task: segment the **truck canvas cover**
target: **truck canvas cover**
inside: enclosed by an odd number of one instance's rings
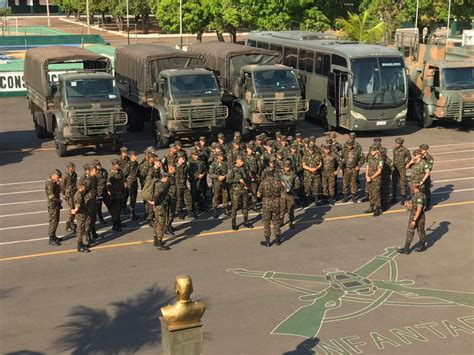
[[[83,70],[101,70],[111,72],[112,68],[110,59],[102,55],[97,54],[85,49],[77,47],[59,46],[48,46],[30,49],[26,51],[24,65],[24,78],[25,84],[30,86],[35,90],[45,97],[48,95],[49,85],[48,66],[52,64],[57,64],[69,62],[83,62]]]
[[[240,75],[241,68],[246,65],[272,65],[281,63],[281,56],[279,52],[265,49],[250,47],[233,43],[221,42],[207,42],[194,44],[188,47],[188,52],[198,54],[204,57],[206,67],[216,73],[219,77],[221,86],[229,89],[233,88]]]
[[[138,88],[139,91],[144,92],[151,91],[153,82],[157,82],[160,71],[171,69],[187,69],[204,68],[204,62],[201,56],[193,53],[189,53],[166,46],[143,44],[136,44],[122,47],[117,49],[115,56],[115,71],[118,77],[130,79]]]

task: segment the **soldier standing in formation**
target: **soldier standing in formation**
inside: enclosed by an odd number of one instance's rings
[[[177,154],[177,169],[176,174],[177,196],[177,206],[178,214],[180,214],[181,218],[184,218],[182,204],[183,206],[183,200],[184,198],[184,203],[187,210],[187,215],[189,218],[196,217],[194,210],[192,196],[187,184],[188,182],[188,166],[186,160],[185,154]]]
[[[322,178],[323,194],[330,204],[333,205],[335,204],[335,189],[336,181],[339,170],[341,164],[339,158],[336,154],[332,152],[332,148],[331,144],[327,143],[323,146],[322,165]]]
[[[119,158],[121,171],[123,176],[124,180],[127,181],[129,173],[130,173],[130,160],[129,151],[127,147],[121,147],[120,150],[120,154]],[[128,214],[127,206],[126,206],[129,194],[129,189],[128,185],[125,189],[125,195],[122,202],[123,202],[123,207],[122,205],[121,213],[125,215]]]
[[[351,197],[353,203],[357,203],[357,195],[359,186],[358,183],[358,179],[359,173],[361,168],[365,162],[365,158],[361,150],[355,147],[355,143],[353,139],[349,139],[343,148],[342,153],[343,179],[343,202],[348,202]]]
[[[248,174],[244,164],[244,158],[239,154],[236,158],[234,167],[229,170],[226,180],[231,187],[232,213],[231,212],[232,222],[232,230],[238,230],[236,222],[237,211],[241,203],[242,208],[242,212],[244,220],[244,226],[248,228],[254,227],[249,223],[248,218]]]
[[[318,154],[316,150],[317,148],[315,144],[309,144],[307,153],[304,156],[302,160],[302,166],[304,170],[304,189],[306,201],[304,205],[308,205],[313,200],[316,206],[319,204],[319,192],[321,177],[320,170],[322,166],[322,162],[320,154]]]
[[[86,253],[90,252],[89,245],[84,243],[85,231],[86,211],[85,194],[86,188],[84,182],[80,182],[77,186],[77,190],[73,198],[74,207],[71,212],[75,215],[77,223],[76,233],[77,243],[77,251],[79,252]]]
[[[51,174],[49,179],[45,180],[45,191],[47,199],[48,209],[49,223],[48,228],[49,244],[55,246],[61,245],[60,239],[56,235],[57,228],[59,223],[60,211],[62,207],[60,195],[61,191],[60,183],[62,174],[57,168]]]
[[[138,181],[139,169],[138,156],[135,151],[130,151],[129,172],[126,181],[128,189],[129,201],[129,209],[131,220],[137,221],[139,217],[135,214],[135,210],[138,191]]]
[[[368,160],[368,164],[365,175],[366,181],[366,191],[368,192],[368,196],[370,205],[369,209],[364,212],[366,213],[373,213],[375,217],[381,215],[381,177],[383,166],[383,160],[380,156],[379,148],[378,145],[372,145],[370,148],[370,159]]]
[[[193,206],[196,204],[200,211],[206,211],[206,189],[205,185],[207,185],[206,176],[207,176],[205,164],[203,160],[199,159],[199,150],[193,150],[189,164],[189,170],[188,170]]]
[[[406,188],[407,184],[406,173],[406,166],[411,159],[411,155],[409,150],[404,146],[404,138],[398,137],[395,141],[396,144],[393,150],[393,163],[392,186],[392,198],[391,202],[396,204],[397,200],[397,186],[399,183],[399,189],[401,197],[401,203],[404,204],[406,199]]]
[[[252,209],[256,212],[260,211],[258,207],[257,193],[259,180],[261,169],[260,161],[259,157],[255,154],[255,145],[252,141],[247,144],[246,153],[244,157],[245,161],[245,167],[246,167],[249,179],[249,185],[251,194],[252,204]]]
[[[75,164],[72,162],[68,162],[66,165],[66,171],[63,178],[61,180],[61,189],[68,207],[68,213],[66,221],[66,231],[69,232],[74,231],[76,227],[74,223],[74,215],[71,211],[74,207],[74,195],[77,190],[77,174],[75,170]]]
[[[381,190],[382,210],[384,211],[388,210],[389,206],[390,194],[391,182],[391,178],[393,171],[393,163],[391,159],[387,155],[387,150],[384,146],[380,150],[380,156],[382,159],[384,164],[383,165],[381,177]]]
[[[424,189],[423,186],[430,176],[430,171],[429,164],[423,159],[421,151],[417,149],[413,151],[413,156],[410,162],[407,163],[406,168],[409,169],[411,168],[411,173],[410,180],[412,185],[419,184],[422,189]]]
[[[174,235],[174,229],[172,225],[176,211],[177,201],[177,195],[176,172],[176,165],[170,164],[168,167],[168,182],[169,188],[168,186],[169,203],[167,211],[165,233],[167,234]]]
[[[99,237],[96,231],[95,225],[97,212],[97,189],[98,185],[97,172],[97,168],[89,164],[84,164],[84,174],[81,178],[81,182],[83,182],[86,190],[85,202],[86,212],[85,230],[85,234],[90,244]]]
[[[284,222],[284,218],[287,211],[288,212],[289,218],[289,228],[292,229],[294,228],[294,212],[297,193],[300,187],[300,180],[293,170],[291,160],[286,160],[283,166],[283,170],[280,176],[281,181],[284,183],[284,187],[282,191],[280,202],[280,221],[283,226]]]
[[[150,170],[154,165],[155,155],[153,150],[146,149],[144,153],[145,157],[139,165],[139,178],[142,191],[143,190],[148,174]],[[149,221],[150,210],[151,208],[147,201],[143,199],[143,204],[145,211],[143,220]]]
[[[104,202],[107,205],[108,192],[107,194],[107,185],[108,173],[106,169],[102,167],[100,160],[95,159],[92,164],[92,165],[96,167],[97,171],[97,182],[98,180],[97,189],[97,216],[101,225],[106,223],[103,217],[102,210],[102,206]]]
[[[170,200],[169,192],[168,173],[165,172],[161,174],[160,181],[156,184],[154,197],[153,201],[149,201],[150,204],[153,205],[155,219],[153,231],[154,231],[154,246],[159,250],[165,250],[169,249],[163,242],[165,228],[167,224],[166,220],[168,213],[169,204]]]
[[[264,233],[265,241],[260,242],[262,246],[270,247],[271,226],[273,223],[273,228],[276,245],[280,245],[281,229],[280,231],[281,221],[281,214],[280,205],[282,193],[284,192],[280,179],[276,175],[274,171],[269,171],[266,176],[262,181],[258,189],[258,196],[262,198],[262,217],[264,228]]]
[[[218,209],[219,201],[221,198],[223,208],[225,213],[229,216],[228,205],[228,197],[229,193],[226,179],[228,172],[228,165],[225,159],[224,152],[220,151],[217,154],[217,159],[211,164],[209,172],[209,176],[212,181],[213,191],[212,203],[213,213],[213,218],[218,218]]]
[[[109,207],[109,212],[110,212],[113,224],[112,230],[117,231],[122,231],[122,225],[120,217],[120,213],[123,205],[123,201],[127,196],[126,192],[127,186],[124,175],[121,169],[121,161],[118,159],[113,159],[111,163],[112,163],[112,168],[109,174],[107,184]]]

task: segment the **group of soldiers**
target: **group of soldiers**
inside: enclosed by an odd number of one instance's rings
[[[76,231],[79,252],[90,252],[89,245],[98,238],[95,228],[97,218],[103,224],[102,202],[110,212],[114,232],[122,229],[121,214],[128,214],[133,221],[138,219],[135,211],[138,187],[140,183],[145,211],[144,218],[154,230],[154,246],[160,250],[170,249],[163,242],[164,234],[174,235],[173,220],[177,215],[180,219],[197,217],[198,211],[206,211],[210,202],[214,219],[223,213],[231,217],[232,229],[237,230],[237,210],[242,209],[244,227],[253,228],[249,218],[249,207],[262,214],[265,240],[260,243],[269,248],[272,224],[276,246],[281,244],[281,228],[288,213],[290,229],[294,228],[295,207],[297,203],[303,205],[327,203],[333,206],[338,196],[337,176],[342,172],[342,202],[358,202],[361,169],[365,163],[365,189],[370,205],[366,212],[378,216],[393,203],[397,202],[397,191],[401,197],[401,202],[413,211],[407,234],[407,245],[398,251],[407,252],[416,228],[425,249],[427,240],[424,231],[424,210],[430,206],[430,174],[434,160],[428,152],[428,145],[423,144],[411,154],[404,144],[403,138],[397,138],[393,150],[393,160],[389,158],[380,138],[375,138],[368,154],[364,154],[353,132],[344,144],[337,142],[337,134],[333,133],[319,146],[314,137],[303,138],[301,134],[287,137],[277,131],[274,141],[262,133],[246,144],[241,143],[241,134],[236,131],[228,144],[223,134],[219,134],[217,141],[208,146],[205,136],[196,141],[189,154],[184,150],[180,141],[171,143],[165,157],[161,158],[153,147],[147,147],[140,163],[137,153],[122,146],[119,158],[113,159],[111,172],[107,172],[98,160],[84,166],[84,175],[78,179],[74,164],[68,162],[64,175],[56,169],[46,183],[50,221],[49,244],[60,245],[60,240],[56,236],[62,192],[68,207],[66,231]],[[414,202],[408,202],[407,193],[407,169],[411,169],[411,185]]]

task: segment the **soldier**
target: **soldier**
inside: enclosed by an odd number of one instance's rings
[[[258,206],[257,193],[259,181],[258,180],[260,176],[261,169],[260,162],[255,152],[255,146],[252,141],[247,144],[246,151],[244,158],[249,180],[249,185],[251,194],[252,204],[252,208],[255,212],[259,212],[260,210]]]
[[[421,151],[417,149],[413,152],[413,156],[410,162],[406,166],[407,170],[411,168],[411,175],[410,177],[411,185],[419,184],[421,189],[424,190],[423,186],[429,179],[430,175],[430,171],[429,164],[423,159]]]
[[[119,156],[121,170],[124,178],[125,180],[126,181],[130,172],[130,160],[129,151],[127,147],[121,147],[120,150],[120,158]],[[125,196],[123,200],[123,204],[121,213],[125,215],[126,214],[128,214],[128,210],[126,206],[129,194],[129,189],[128,186],[125,190]]]
[[[153,166],[154,166],[155,156],[154,152],[150,151],[145,151],[145,157],[143,161],[139,164],[139,177],[140,183],[142,190],[144,187],[145,183],[148,173]],[[144,212],[144,220],[146,221],[150,220],[148,216],[150,211],[149,203],[148,205],[147,201],[143,200]]]
[[[275,139],[274,148],[276,152],[280,150],[281,148],[281,141],[283,134],[279,131],[278,130],[275,134]]]
[[[103,217],[102,211],[102,207],[103,203],[108,204],[107,198],[108,200],[107,185],[108,173],[106,169],[102,167],[101,163],[98,159],[94,159],[92,165],[96,167],[97,171],[97,204],[96,202],[97,210],[97,216],[101,224],[106,224],[106,223]]]
[[[372,145],[369,152],[370,158],[368,161],[367,168],[365,173],[366,183],[366,190],[368,194],[370,205],[369,209],[364,212],[366,213],[373,213],[375,217],[381,215],[381,177],[383,166],[383,160],[380,156],[380,153],[378,145]]]
[[[410,214],[407,231],[406,238],[405,246],[402,248],[398,248],[397,252],[405,254],[410,254],[410,245],[414,237],[415,228],[416,229],[420,239],[421,245],[414,251],[419,252],[424,252],[427,248],[426,236],[425,227],[425,214],[424,212],[425,208],[426,198],[424,194],[422,193],[420,184],[416,183],[411,185],[412,189],[412,197],[411,201],[405,201],[406,208],[410,210]]]
[[[342,150],[343,181],[343,195],[344,193],[343,203],[348,202],[351,197],[353,203],[357,203],[358,184],[357,182],[359,173],[361,168],[365,162],[365,157],[361,150],[355,149],[354,140],[348,140],[345,144]]]
[[[227,162],[230,164],[235,164],[236,157],[242,155],[242,149],[241,151],[240,141],[234,140],[233,140],[230,145],[227,152]]]
[[[177,161],[177,150],[176,145],[175,143],[171,143],[169,146],[169,148],[168,152],[163,161],[164,167],[167,172],[168,169],[168,165],[176,165]]]
[[[193,150],[191,155],[191,159],[188,166],[189,168],[188,175],[190,184],[193,206],[197,205],[200,211],[205,211],[206,209],[205,203],[206,195],[206,191],[205,186],[207,182],[206,178],[207,174],[204,162],[199,159],[199,150]]]
[[[393,150],[393,165],[394,167],[392,177],[392,198],[391,202],[396,204],[397,200],[397,186],[399,183],[399,189],[401,197],[402,198],[401,203],[404,204],[406,199],[406,167],[407,163],[411,160],[411,156],[410,152],[407,148],[403,146],[404,142],[404,138],[398,137],[395,141],[395,146]]]
[[[265,150],[264,146],[264,142],[260,134],[255,137],[255,151],[258,157],[259,156],[261,158]]]
[[[210,156],[210,149],[208,145],[207,147],[207,141],[205,136],[201,136],[199,139],[199,148],[201,152],[201,155],[205,164],[206,164],[206,169],[208,169],[208,164],[207,166]]]
[[[217,136],[218,141],[217,142],[220,146],[222,151],[223,151],[225,155],[227,155],[227,151],[228,147],[225,141],[225,135],[223,133],[219,133]]]
[[[60,185],[62,173],[57,169],[54,169],[49,178],[45,182],[45,191],[47,199],[49,222],[48,230],[49,242],[50,245],[57,246],[61,245],[60,239],[56,237],[56,231],[59,223],[60,211],[62,207],[61,204],[61,199],[60,197],[61,189]]]
[[[176,211],[177,201],[177,196],[176,173],[176,165],[168,165],[168,183],[169,187],[168,189],[169,199],[169,203],[165,231],[166,234],[174,235],[174,229],[172,225]]]
[[[238,144],[240,145],[241,144],[241,140],[242,136],[240,132],[239,131],[235,131],[233,135],[233,141],[234,141]]]
[[[275,157],[274,147],[274,143],[273,140],[268,140],[270,141],[267,141],[265,147],[264,145],[265,150],[262,155],[261,158],[261,165],[265,167],[268,167],[269,161],[273,158]]]
[[[228,183],[231,187],[232,213],[232,230],[238,230],[236,222],[237,211],[241,202],[242,206],[242,211],[244,219],[244,226],[248,228],[253,228],[253,226],[249,223],[248,218],[248,174],[244,164],[244,158],[240,155],[236,157],[235,164],[233,168],[229,169],[228,174],[226,179]]]
[[[337,133],[333,132],[330,136],[331,137],[332,151],[338,155],[340,156],[342,153],[342,145],[338,142],[337,141]]]
[[[73,197],[73,201],[74,207],[71,211],[76,217],[77,225],[76,231],[77,245],[77,251],[84,253],[90,253],[89,245],[83,243],[83,239],[85,235],[85,225],[86,213],[85,194],[86,188],[83,182],[79,182],[77,186],[77,190]]]
[[[169,202],[170,198],[168,190],[169,188],[168,177],[168,173],[163,172],[160,179],[155,188],[154,200],[149,203],[153,205],[155,217],[155,222],[153,230],[154,232],[154,246],[159,250],[165,250],[170,249],[163,242],[164,233],[167,221],[166,220],[168,213]]]
[[[431,185],[432,183],[431,178],[431,174],[425,181],[423,184],[423,191],[426,197],[426,203],[425,210],[427,210],[431,209]],[[420,148],[423,159],[427,162],[431,173],[434,163],[434,158],[428,153],[429,147],[427,144],[421,144],[419,150]]]
[[[113,159],[111,162],[112,168],[109,174],[107,183],[107,187],[109,198],[109,212],[110,212],[113,224],[112,230],[117,231],[122,231],[122,224],[120,218],[120,210],[123,205],[123,200],[127,197],[126,193],[127,185],[124,175],[121,170],[121,163],[119,159]]]
[[[212,142],[210,148],[210,154],[207,162],[207,166],[210,167],[210,166],[217,158],[217,152],[220,151],[220,146],[218,143],[214,142]]]
[[[129,173],[126,179],[126,183],[128,188],[129,202],[129,209],[131,220],[138,221],[138,217],[135,213],[135,209],[137,197],[138,189],[138,179],[139,169],[138,156],[135,151],[130,151]]]
[[[285,157],[284,151],[282,149],[280,145],[280,148],[275,155],[275,162],[277,170],[281,171],[283,168],[284,161],[286,160]]]
[[[280,176],[279,175],[281,171],[277,168],[276,161],[275,157],[271,157],[267,164],[266,168],[264,168],[262,172],[260,177],[260,181],[263,181],[267,176],[269,172],[274,172],[276,176]]]
[[[209,177],[212,179],[213,193],[212,201],[213,215],[214,218],[218,218],[218,210],[219,200],[221,197],[224,211],[229,216],[228,205],[228,195],[229,193],[227,184],[226,179],[228,172],[228,165],[225,159],[224,152],[221,151],[217,153],[217,159],[211,164],[209,172]]]
[[[280,180],[276,175],[274,171],[270,171],[260,185],[258,191],[259,197],[262,197],[262,218],[264,226],[264,234],[265,240],[259,244],[270,248],[271,224],[273,224],[274,235],[276,246],[280,245],[280,240],[281,232],[280,228],[281,224],[281,212],[280,207],[281,197],[284,190]]]
[[[284,223],[284,217],[287,211],[289,216],[289,228],[292,229],[294,228],[294,220],[295,198],[300,187],[300,181],[293,169],[291,160],[286,160],[284,163],[283,170],[280,176],[280,178],[284,185],[284,188],[281,195],[280,206],[280,219],[282,226]]]
[[[335,186],[337,177],[341,164],[339,157],[335,153],[331,151],[333,145],[329,144],[325,144],[323,147],[323,154],[321,158],[322,162],[322,178],[323,194],[330,204],[333,205],[335,204]]]
[[[86,191],[85,199],[86,213],[85,230],[85,234],[90,244],[100,236],[96,232],[95,225],[97,213],[97,199],[98,187],[97,168],[90,164],[84,164],[84,174],[81,178],[81,182],[83,182],[85,186]]]
[[[313,143],[308,146],[308,153],[303,157],[302,161],[302,165],[304,172],[304,189],[306,201],[305,200],[305,205],[308,205],[313,199],[316,206],[319,202],[319,191],[321,179],[321,174],[322,160],[320,155],[316,151],[316,147]]]
[[[384,164],[382,169],[381,180],[381,190],[382,210],[384,211],[388,210],[389,206],[391,180],[393,169],[393,163],[391,159],[387,155],[387,150],[384,146],[380,150],[380,155],[383,160]]]
[[[186,162],[186,157],[182,154],[178,154],[178,161],[176,175],[177,197],[177,208],[178,214],[181,219],[184,219],[183,208],[182,209],[183,200],[184,198],[184,203],[187,210],[187,214],[189,218],[196,217],[193,206],[191,193],[187,185],[188,181],[188,166]]]
[[[177,140],[174,142],[176,146],[176,150],[177,154],[181,153],[184,157],[187,162],[188,158],[186,151],[182,148],[182,144],[180,140]]]
[[[163,172],[163,168],[162,161],[155,156],[155,158],[153,162],[153,166],[150,168],[148,172],[145,180],[145,184],[146,184],[151,180],[159,180]],[[153,228],[154,224],[154,217],[155,219],[153,205],[149,203],[148,202],[145,206],[145,212],[147,216],[147,222],[150,227]],[[146,201],[149,202],[151,201]]]
[[[75,170],[75,164],[72,162],[68,162],[66,165],[66,171],[63,178],[61,180],[61,189],[68,207],[68,213],[66,221],[66,231],[69,232],[75,231],[74,216],[71,211],[74,207],[74,195],[77,190],[77,174]]]

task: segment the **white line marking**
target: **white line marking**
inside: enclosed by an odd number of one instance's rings
[[[452,154],[463,153],[470,152],[474,152],[474,150],[463,150],[461,151],[444,152],[434,153],[431,154],[433,155],[439,155]]]
[[[460,181],[474,179],[474,177],[464,177],[466,178],[462,178],[450,179],[438,180],[434,181],[434,183],[449,182],[456,181]]]
[[[24,191],[10,192],[4,193],[0,193],[0,196],[11,195],[19,194],[32,193],[43,192],[46,190],[42,189],[40,190],[34,190]]]
[[[433,170],[432,173],[438,173],[447,172],[456,171],[465,170],[474,169],[474,167],[465,167],[463,168],[446,169],[444,170]]]
[[[46,180],[38,180],[34,181],[29,181],[19,182],[5,183],[1,183],[0,186],[6,186],[17,185],[26,184],[41,183],[45,181]]]
[[[45,203],[46,202],[45,199],[41,199],[43,200],[38,200],[26,201],[18,202],[6,203],[0,204],[0,206],[18,205],[23,204],[39,203],[41,202]]]
[[[437,164],[442,163],[452,162],[463,161],[470,160],[474,160],[474,158],[463,158],[465,159],[460,159],[446,160],[442,160],[434,162]]]
[[[12,214],[4,215],[0,215],[0,218],[11,217],[21,216],[28,215],[39,214],[49,212],[47,211],[36,211],[32,212],[27,212]],[[62,209],[61,211],[66,211],[66,209]]]

